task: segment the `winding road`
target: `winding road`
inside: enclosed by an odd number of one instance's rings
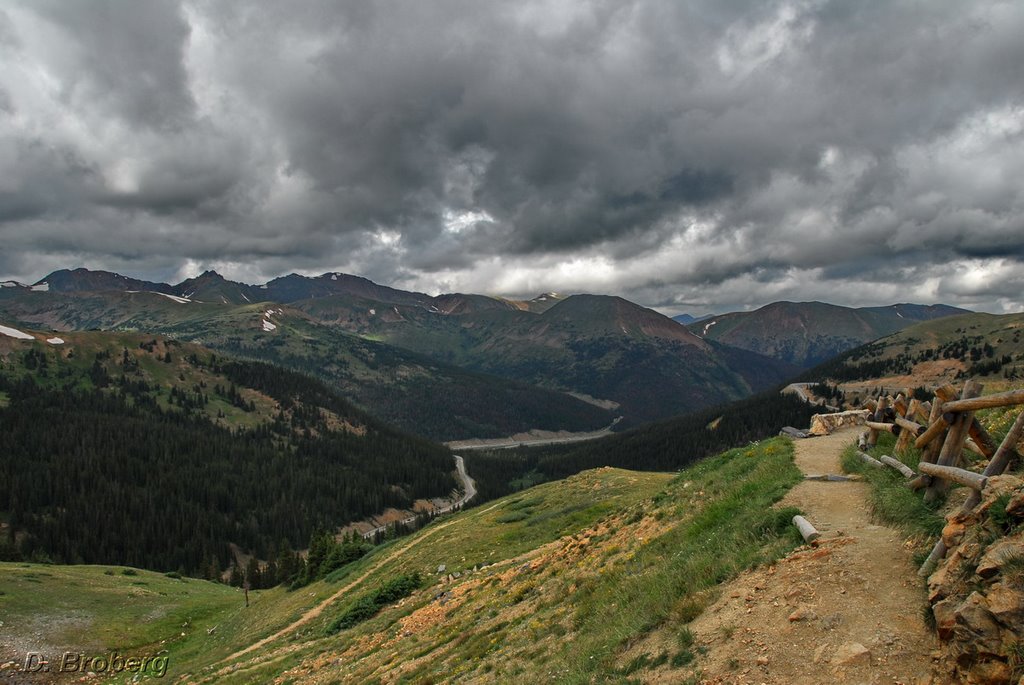
[[[446,506],[435,510],[434,515],[446,514],[456,510],[464,505],[476,496],[477,492],[476,486],[472,478],[468,476],[463,457],[458,455],[454,455],[457,474],[463,485],[463,493],[462,497],[452,504]],[[379,532],[386,531],[388,525],[383,525],[372,529],[362,534],[363,539],[371,539]],[[404,524],[410,524],[416,522],[417,516],[411,516],[398,522]]]

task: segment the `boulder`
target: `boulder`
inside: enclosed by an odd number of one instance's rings
[[[961,655],[976,654],[998,656],[1001,650],[1001,628],[990,611],[985,596],[975,590],[967,598],[955,611],[957,624],[953,632],[953,638],[962,650]]]
[[[811,425],[808,433],[813,436],[819,436],[828,435],[838,428],[846,426],[863,425],[870,413],[868,410],[855,410],[828,414],[818,414],[813,416],[811,420]]]
[[[948,640],[952,638],[954,629],[956,625],[956,610],[958,603],[955,599],[945,599],[933,605],[932,609],[936,624],[937,633],[940,639],[944,640]]]
[[[978,564],[976,572],[983,579],[993,578],[1007,562],[1018,560],[1024,560],[1024,537],[1017,535],[1000,541],[993,544],[988,548]]]
[[[986,660],[974,664],[971,668],[967,676],[967,681],[968,685],[1010,685],[1011,681],[1011,670],[1007,664],[999,660]]]
[[[832,659],[832,663],[841,666],[848,666],[869,665],[871,661],[871,654],[870,650],[860,643],[852,642],[841,645],[836,651]]]
[[[958,546],[962,540],[966,530],[966,526],[963,522],[953,518],[947,522],[942,532],[941,536],[948,549],[952,549]]]
[[[992,615],[1002,626],[1011,630],[1016,633],[1018,638],[1024,637],[1024,591],[1009,587],[1000,583],[988,589],[986,596],[988,608]]]

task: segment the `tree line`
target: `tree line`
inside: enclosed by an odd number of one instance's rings
[[[674,471],[706,457],[747,442],[776,435],[783,426],[807,427],[812,415],[821,411],[820,407],[812,406],[793,394],[781,394],[775,390],[731,403],[644,426],[600,439],[572,445],[522,448],[516,450],[468,451],[463,454],[469,473],[476,481],[481,501],[502,496],[538,482],[563,478],[587,469],[608,466],[633,470]]]

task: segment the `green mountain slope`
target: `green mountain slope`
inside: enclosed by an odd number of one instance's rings
[[[235,305],[179,300],[153,292],[33,292],[26,289],[0,288],[0,321],[56,330],[106,329],[154,332],[249,358],[260,359],[315,375],[374,415],[415,433],[438,440],[504,436],[531,429],[586,431],[609,425],[614,418],[608,411],[555,391],[469,371],[374,340],[345,333],[339,327],[320,324],[298,309],[270,303]]]
[[[966,376],[986,378],[993,380],[1017,380],[1024,377],[1024,314],[995,315],[983,313],[972,313],[920,323],[850,351],[808,372],[807,377],[826,378],[841,381],[853,381],[892,377],[909,377],[911,383],[934,383],[940,380],[956,380]]]
[[[318,321],[474,370],[618,402],[627,424],[662,418],[744,396],[777,383],[795,372],[795,367],[753,353],[703,341],[669,318],[615,296],[573,295],[538,313],[512,308],[483,308],[453,316],[423,308],[395,305],[384,307],[374,301],[337,297],[308,300],[294,304]]]
[[[850,308],[818,302],[775,302],[752,312],[736,312],[708,318],[688,325],[688,329],[707,340],[714,340],[804,367],[813,366],[854,347],[902,329],[917,322],[965,313],[965,310],[945,305],[930,305],[899,304],[886,307]]]

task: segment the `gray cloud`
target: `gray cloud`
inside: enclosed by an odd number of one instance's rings
[[[0,150],[0,237],[5,247],[0,267],[13,277],[32,279],[63,259],[150,277],[213,265],[236,277],[258,281],[288,272],[343,269],[419,290],[469,290],[525,296],[544,289],[615,292],[670,311],[757,306],[778,297],[870,303],[883,299],[947,300],[998,311],[1023,307],[1022,295],[1005,286],[1024,279],[1024,199],[1016,184],[1024,171],[1024,7],[999,2],[863,3],[805,0],[768,2],[529,2],[501,5],[468,1],[229,3],[27,2],[0,11],[0,52],[11,68],[0,74]]]

